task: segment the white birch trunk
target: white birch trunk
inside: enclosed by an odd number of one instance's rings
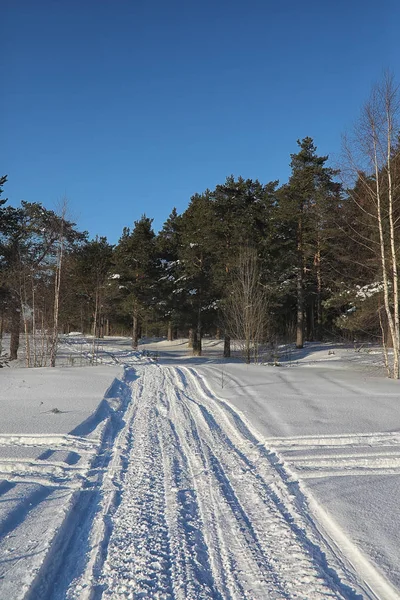
[[[389,220],[390,242],[392,269],[393,300],[394,328],[393,349],[394,355],[393,374],[393,378],[398,379],[400,374],[399,369],[400,335],[399,310],[398,278],[397,261],[397,257],[395,241],[395,230],[393,213],[394,209],[393,189],[391,167],[392,140],[393,132],[393,123],[391,105],[391,90],[390,83],[388,80],[385,89],[386,118],[387,128],[387,144],[386,165],[388,189],[388,206]]]
[[[60,289],[61,283],[61,275],[63,256],[63,246],[64,244],[63,231],[61,231],[58,252],[56,269],[55,278],[55,295],[54,299],[53,322],[53,331],[51,343],[50,354],[50,366],[55,368],[58,343],[58,332],[59,310]]]

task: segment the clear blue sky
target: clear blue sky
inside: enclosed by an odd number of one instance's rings
[[[341,134],[353,123],[372,86],[389,67],[400,81],[400,3],[396,0],[274,1],[254,0],[2,0],[0,25],[1,115],[0,174],[9,174],[4,193],[14,205],[22,199],[41,202],[50,209],[64,196],[68,196],[72,215],[81,229],[87,229],[91,236],[106,235],[115,244],[124,226],[129,226],[144,213],[153,218],[156,231],[160,228],[174,206],[183,213],[192,195],[223,182],[230,175],[286,182],[289,172],[290,153],[297,152],[296,139],[312,136],[320,153],[334,157],[339,153]]]

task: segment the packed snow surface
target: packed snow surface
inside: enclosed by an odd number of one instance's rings
[[[190,358],[185,341],[147,343],[140,354],[129,349],[129,340],[111,338],[98,343],[95,355],[93,341],[79,336],[65,337],[60,353],[60,364],[83,365],[56,369],[1,368],[0,376],[0,598],[37,600],[86,599],[308,599],[343,598],[351,600],[400,598],[400,436],[399,383],[382,378],[380,354],[336,346],[309,346],[301,354],[288,349],[270,364],[245,366],[239,360],[221,361],[221,342],[208,340],[203,358]]]

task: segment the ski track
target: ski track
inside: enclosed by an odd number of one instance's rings
[[[149,360],[132,368],[127,363],[123,380],[116,380],[106,396],[109,408],[102,420],[85,435],[0,435],[0,446],[38,448],[38,458],[0,458],[0,556],[9,558],[0,561],[0,597],[8,597],[20,579],[18,600],[115,600],[119,599],[198,600],[359,599],[391,600],[398,597],[336,527],[300,486],[301,479],[349,474],[400,473],[400,434],[374,434],[290,437],[261,439],[244,417],[226,401],[216,397],[205,380],[194,368],[161,366]],[[23,562],[29,556],[33,567],[28,574]],[[65,461],[55,455],[60,451],[66,453]],[[343,548],[347,550],[348,558],[340,556]]]

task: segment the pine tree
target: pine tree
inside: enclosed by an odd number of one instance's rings
[[[292,240],[288,254],[293,262],[293,273],[296,279],[296,346],[302,349],[304,341],[305,323],[304,319],[306,311],[309,313],[308,324],[309,337],[312,337],[315,327],[320,330],[322,318],[322,268],[324,237],[324,231],[327,227],[327,220],[330,210],[330,203],[337,203],[340,197],[340,185],[334,181],[337,171],[325,166],[329,156],[318,156],[312,138],[307,137],[297,142],[300,148],[299,153],[290,155],[292,172],[288,183],[279,190],[281,217],[287,240]]]
[[[215,215],[212,225],[215,239],[213,269],[213,278],[214,286],[221,301],[221,306],[226,308],[222,312],[224,322],[228,318],[227,306],[232,307],[232,297],[239,298],[237,294],[232,294],[233,279],[237,273],[243,273],[244,257],[249,255],[252,249],[258,257],[257,261],[261,260],[261,278],[259,285],[266,282],[271,272],[271,245],[273,218],[273,211],[276,200],[275,195],[276,182],[271,182],[264,186],[257,180],[245,179],[240,177],[236,180],[231,175],[223,185],[218,185],[210,195]],[[230,329],[225,326],[225,343],[224,356],[230,355]],[[244,310],[242,305],[238,310]],[[268,309],[264,306],[265,314]]]
[[[155,236],[152,226],[153,220],[143,215],[140,220],[135,221],[133,231],[126,227],[115,249],[113,259],[115,272],[114,276],[119,276],[117,278],[122,311],[132,316],[132,347],[137,348],[143,322],[149,318],[156,301],[155,290],[157,275]]]
[[[109,243],[105,237],[97,237],[93,240],[86,240],[70,257],[69,279],[73,284],[74,303],[70,305],[69,310],[73,309],[75,315],[80,313],[91,320],[93,337],[103,337],[107,331],[107,324],[109,315],[108,296],[113,246]],[[70,311],[68,316],[74,318]],[[64,318],[68,315],[64,314]]]
[[[167,323],[167,337],[170,342],[173,338],[175,329],[180,326],[184,325],[183,311],[184,295],[184,291],[180,285],[180,280],[182,273],[182,267],[179,259],[182,242],[182,228],[181,224],[182,218],[177,212],[175,207],[171,213],[157,236],[156,242],[158,265],[158,276],[156,292],[158,299],[156,309],[162,320]]]
[[[214,308],[217,296],[212,284],[212,269],[214,241],[213,223],[214,215],[210,198],[210,193],[207,189],[203,194],[197,194],[192,197],[189,205],[182,217],[182,242],[179,254],[182,271],[180,286],[185,295],[184,306],[188,315],[189,326],[193,333],[193,355],[202,355],[202,338],[204,325],[215,312]]]

